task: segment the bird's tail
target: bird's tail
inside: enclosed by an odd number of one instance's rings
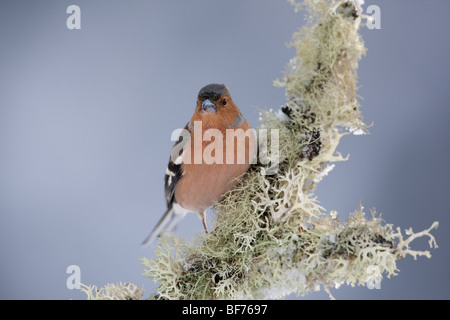
[[[186,212],[177,212],[174,207],[170,207],[161,218],[150,234],[146,238],[140,246],[145,247],[149,245],[165,230],[172,231],[178,223],[184,216]]]

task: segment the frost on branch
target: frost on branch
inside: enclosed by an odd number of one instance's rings
[[[262,128],[278,129],[279,141],[279,166],[276,175],[264,175],[269,168],[259,165],[252,166],[241,183],[227,194],[214,208],[216,219],[210,234],[200,234],[192,243],[184,242],[172,234],[165,234],[160,240],[155,259],[143,259],[144,275],[160,283],[156,298],[161,299],[256,299],[281,298],[293,292],[303,295],[322,287],[329,292],[330,287],[337,288],[343,284],[377,287],[383,278],[398,273],[397,261],[411,255],[415,258],[422,255],[429,257],[429,252],[410,249],[411,242],[418,237],[428,236],[430,248],[438,248],[431,231],[439,225],[435,221],[428,230],[416,233],[408,228],[405,239],[400,229],[386,223],[374,212],[365,215],[362,205],[344,221],[340,221],[335,211],[328,212],[320,205],[314,192],[317,184],[334,168],[336,162],[348,160],[336,150],[341,138],[347,134],[367,134],[368,128],[363,120],[356,92],[358,63],[365,52],[364,44],[358,32],[362,17],[362,0],[307,0],[298,4],[291,0],[295,7],[308,12],[308,24],[293,36],[292,46],[296,47],[296,54],[287,65],[283,79],[275,81],[275,85],[285,87],[287,101],[277,112],[266,112],[261,116]]]

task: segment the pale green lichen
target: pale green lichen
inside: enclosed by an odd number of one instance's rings
[[[310,14],[309,24],[294,35],[292,44],[298,53],[289,63],[283,79],[274,83],[286,89],[287,103],[278,113],[264,112],[261,119],[265,128],[278,129],[280,145],[278,173],[272,176],[265,175],[266,166],[253,166],[242,182],[214,207],[216,221],[211,233],[199,236],[193,243],[185,243],[171,233],[163,237],[156,252],[157,259],[144,259],[145,275],[159,282],[158,299],[240,299],[281,298],[293,292],[304,294],[323,285],[325,289],[343,284],[377,286],[383,277],[395,275],[397,271],[396,261],[408,255],[429,255],[428,252],[413,251],[409,247],[409,242],[419,236],[430,236],[430,247],[437,247],[430,230],[437,227],[437,223],[422,233],[412,234],[405,241],[400,231],[387,224],[373,213],[370,218],[365,216],[362,205],[346,222],[339,221],[334,213],[328,215],[313,193],[316,185],[334,166],[329,163],[347,160],[336,149],[341,138],[348,133],[359,134],[367,133],[367,127],[363,121],[356,92],[358,62],[366,50],[358,31],[361,20],[359,2],[344,0],[306,0],[301,5],[293,2],[296,6],[307,9]]]
[[[343,284],[377,287],[382,279],[396,274],[398,270],[396,262],[408,255],[429,257],[429,252],[412,250],[409,243],[418,237],[428,236],[430,247],[438,248],[431,231],[439,225],[435,223],[428,229],[417,234],[407,229],[408,238],[404,239],[400,229],[384,223],[374,212],[367,218],[362,205],[344,221],[340,221],[334,211],[328,213],[319,203],[314,192],[316,186],[333,167],[335,162],[348,160],[336,150],[341,138],[349,133],[364,134],[369,130],[363,121],[356,92],[358,62],[365,52],[364,44],[358,32],[361,21],[361,0],[306,0],[299,4],[291,0],[297,9],[306,9],[309,14],[308,24],[294,35],[292,43],[297,53],[287,66],[284,79],[275,81],[276,85],[285,87],[287,99],[286,105],[276,112],[262,112],[262,128],[278,129],[279,141],[279,165],[276,175],[266,175],[270,166],[254,165],[246,174],[244,180],[213,208],[216,218],[209,234],[200,234],[190,244],[171,234],[164,234],[159,243],[155,259],[143,259],[144,275],[159,282],[156,299],[252,299],[281,298],[293,292],[303,295],[323,287],[331,295],[329,288],[337,288]]]
[[[121,283],[117,284],[107,284],[104,288],[99,289],[95,286],[89,286],[81,284],[82,288],[81,289],[87,296],[89,300],[140,300],[143,296],[144,292],[143,288],[139,289],[137,286],[132,283]]]

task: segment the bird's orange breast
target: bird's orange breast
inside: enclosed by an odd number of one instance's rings
[[[246,120],[236,128],[228,128],[218,125],[212,121],[201,121],[201,131],[198,124],[191,132],[190,140],[184,149],[182,167],[184,175],[177,186],[175,192],[176,201],[187,209],[196,212],[201,212],[220,200],[226,192],[233,188],[248,169],[253,160],[256,149],[254,132]]]

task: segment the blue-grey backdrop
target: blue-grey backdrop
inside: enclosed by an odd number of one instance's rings
[[[139,257],[154,257],[153,249],[142,250],[139,245],[164,211],[163,178],[172,143],[169,138],[173,129],[183,127],[193,112],[197,91],[210,82],[226,82],[238,105],[253,126],[258,126],[258,108],[279,108],[285,100],[283,89],[273,87],[272,81],[281,76],[286,63],[294,54],[294,49],[285,47],[293,33],[304,24],[303,14],[295,12],[287,1],[265,0],[120,1],[104,0],[23,1],[1,0],[0,5],[0,299],[84,299],[84,294],[66,287],[68,265],[80,265],[82,282],[102,286],[109,282],[128,281],[144,286],[149,296],[156,284],[142,276]],[[388,222],[403,228],[426,229],[437,219],[441,225],[435,233],[440,249],[432,251],[433,258],[406,259],[399,262],[400,275],[382,281],[381,290],[345,287],[332,291],[338,299],[450,299],[449,200],[450,119],[449,60],[450,2],[446,0],[423,1],[417,0],[366,0],[366,5],[378,5],[381,9],[381,30],[361,29],[369,51],[361,62],[359,73],[363,110],[367,123],[374,123],[369,136],[346,136],[338,149],[344,154],[351,153],[349,161],[339,164],[318,187],[319,198],[326,208],[336,210],[344,217],[358,207],[360,199],[368,210],[374,206]],[[189,215],[176,232],[187,238],[203,229],[196,215]],[[68,30],[66,9],[71,3],[81,7],[81,30]],[[305,298],[328,298],[322,290]],[[419,240],[414,247],[427,248],[426,240]]]

